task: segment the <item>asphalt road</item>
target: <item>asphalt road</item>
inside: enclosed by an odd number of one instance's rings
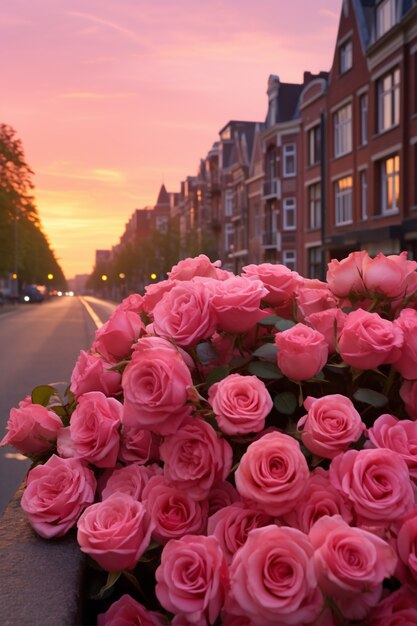
[[[116,305],[91,297],[86,297],[87,308],[79,297],[63,297],[50,300],[41,304],[19,305],[0,314],[0,441],[6,432],[6,425],[10,409],[16,406],[36,385],[62,382],[69,383],[72,369],[81,349],[88,349],[93,341],[97,323],[106,321]],[[0,514],[23,479],[30,465],[29,461],[9,447],[0,448]]]

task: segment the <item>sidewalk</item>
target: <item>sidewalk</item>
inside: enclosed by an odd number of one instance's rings
[[[12,312],[10,311],[18,310],[20,307],[20,303],[11,304],[7,303],[8,304],[0,304],[0,315],[3,313]]]

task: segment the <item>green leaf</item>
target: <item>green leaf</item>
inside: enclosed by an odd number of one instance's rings
[[[296,410],[298,405],[296,396],[290,392],[283,392],[276,395],[274,399],[274,404],[277,410],[281,413],[285,415],[292,415]]]
[[[217,352],[213,346],[210,342],[201,342],[196,347],[196,352],[199,359],[202,364],[206,365],[214,361],[218,360],[219,356]]]
[[[48,406],[49,401],[52,396],[57,394],[56,390],[52,386],[46,385],[41,385],[34,388],[31,395],[32,401],[35,404],[39,404],[45,407]]]
[[[263,360],[268,361],[272,363],[276,363],[277,361],[278,348],[275,344],[267,343],[257,349],[253,354],[253,356],[257,357]]]
[[[209,372],[207,376],[206,381],[207,386],[211,386],[211,385],[224,379],[229,375],[229,370],[228,366],[219,366],[214,368]]]
[[[108,575],[107,580],[104,586],[100,589],[98,593],[94,598],[95,599],[101,599],[106,593],[106,592],[110,590],[121,576],[122,572],[118,571],[120,572],[109,572]]]
[[[282,318],[277,322],[275,323],[275,327],[281,332],[289,329],[295,326],[295,322]]]
[[[385,406],[388,402],[388,398],[383,394],[374,390],[366,388],[360,388],[352,395],[356,400],[372,406],[378,408]]]
[[[256,361],[252,361],[248,366],[248,370],[251,374],[256,376],[260,378],[271,379],[275,379],[277,380],[283,378],[283,375],[279,368],[273,363],[268,362]]]
[[[279,322],[282,318],[278,316],[274,315],[270,315],[266,317],[265,317],[258,322],[258,325],[265,326],[275,326],[275,324]]]

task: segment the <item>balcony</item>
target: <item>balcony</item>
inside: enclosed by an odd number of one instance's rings
[[[264,180],[263,187],[263,195],[262,193],[264,199],[279,199],[281,195],[280,190],[280,181],[277,177],[272,179]]]
[[[262,247],[265,249],[273,249],[277,251],[281,251],[281,232],[277,231],[264,231],[262,234]]]

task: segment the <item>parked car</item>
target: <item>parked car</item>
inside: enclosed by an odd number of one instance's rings
[[[22,302],[31,303],[29,302],[36,303],[40,303],[44,301],[44,296],[41,292],[35,285],[30,285],[23,288],[21,294],[20,298]]]

